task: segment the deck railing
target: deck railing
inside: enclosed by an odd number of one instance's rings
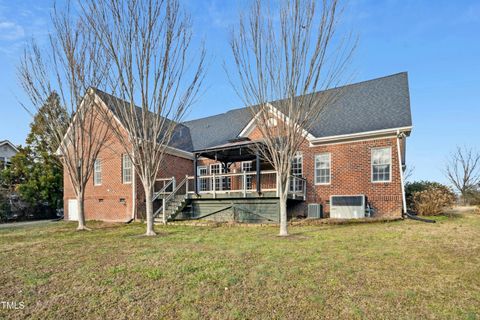
[[[291,176],[290,181],[290,186],[289,193],[294,199],[297,198],[306,199],[306,179],[302,177],[296,176]]]
[[[257,179],[256,172],[242,172],[240,173],[228,173],[222,174],[202,175],[197,177],[197,192],[200,194],[212,194],[214,197],[219,194],[224,194],[237,193],[245,195],[257,192]],[[273,171],[261,171],[260,176],[260,188],[261,192],[277,192],[277,172],[272,170]],[[291,184],[293,186],[288,193],[294,198],[304,198],[306,194],[306,179],[299,177],[292,177]],[[189,175],[187,178],[187,187],[188,193],[192,194],[195,192],[194,177]]]
[[[197,190],[198,194],[211,194],[214,198],[218,195],[236,193],[241,194],[246,197],[248,194],[257,192],[257,181],[256,172],[242,172],[240,173],[228,173],[222,174],[202,175],[197,177]],[[160,197],[164,198],[168,198],[175,194],[195,194],[194,176],[187,176],[184,181],[177,185],[175,178],[165,178],[157,179],[157,183],[159,187],[155,193],[154,200]],[[277,172],[272,170],[270,171],[261,171],[260,175],[260,192],[276,192],[278,197],[277,186]],[[294,199],[306,199],[306,179],[302,177],[292,176],[290,180],[289,196]],[[181,185],[181,190],[177,187]]]

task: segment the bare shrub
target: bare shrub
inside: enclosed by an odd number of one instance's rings
[[[414,193],[413,198],[414,207],[417,213],[421,215],[429,216],[438,215],[442,213],[446,208],[452,207],[455,202],[456,198],[454,193],[447,187],[431,187],[425,190]]]

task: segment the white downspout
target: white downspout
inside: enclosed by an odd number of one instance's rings
[[[397,149],[398,155],[399,171],[401,183],[402,199],[402,203],[403,211],[402,215],[407,212],[406,199],[405,193],[404,178],[402,165],[402,161],[400,145],[400,138],[403,134],[402,132],[401,134],[399,130],[397,130]]]

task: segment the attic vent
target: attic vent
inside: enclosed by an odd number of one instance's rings
[[[236,138],[228,140],[229,143],[233,143],[242,142],[249,141],[251,140],[247,137],[239,137],[237,138]]]

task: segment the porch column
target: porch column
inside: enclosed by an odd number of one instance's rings
[[[261,192],[261,179],[260,162],[260,156],[258,150],[256,153],[256,183],[257,193],[260,194]]]
[[[198,156],[196,153],[194,156],[194,191],[197,196],[198,194],[198,181],[197,183],[198,177],[197,172],[198,160]],[[188,185],[188,180],[187,183]]]

